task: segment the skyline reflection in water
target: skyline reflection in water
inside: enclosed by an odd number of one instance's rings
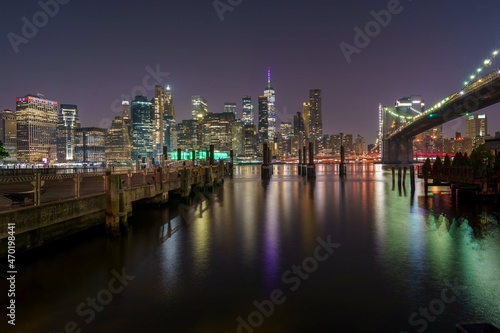
[[[129,233],[118,239],[108,239],[98,230],[56,244],[24,259],[18,279],[18,329],[23,332],[59,332],[69,320],[75,321],[83,331],[94,332],[238,332],[238,316],[246,320],[256,308],[253,303],[270,299],[270,293],[276,289],[283,291],[284,303],[275,306],[273,314],[265,318],[255,332],[308,332],[324,330],[350,332],[416,332],[422,326],[409,323],[409,317],[438,298],[448,282],[458,281],[463,287],[453,303],[448,304],[435,320],[427,323],[429,332],[453,332],[457,323],[477,320],[500,323],[499,299],[500,255],[500,233],[496,207],[456,204],[449,195],[422,196],[422,184],[418,182],[415,195],[411,195],[408,182],[405,188],[392,187],[391,174],[377,165],[349,165],[347,179],[339,179],[336,165],[317,165],[317,179],[310,181],[296,174],[296,167],[291,165],[275,166],[273,178],[265,182],[260,180],[259,166],[238,166],[232,179],[226,178],[223,187],[206,194],[206,199],[190,205],[188,222],[181,218],[174,199],[167,208],[135,208]],[[114,269],[123,269],[137,277],[89,324],[74,311],[77,305],[106,286]],[[306,277],[298,279],[299,287],[282,276],[314,255],[320,237],[342,245]]]

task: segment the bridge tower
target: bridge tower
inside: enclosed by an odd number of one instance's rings
[[[388,164],[393,163],[413,163],[413,137],[409,138],[399,138],[387,139],[383,140],[382,163]]]

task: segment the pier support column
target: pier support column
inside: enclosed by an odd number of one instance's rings
[[[190,189],[189,174],[189,170],[185,167],[180,171],[181,173],[181,181],[180,185],[181,195],[182,198],[186,198],[189,196],[191,188]]]
[[[41,180],[41,173],[37,172],[39,173],[35,173],[35,175],[34,179],[31,183],[34,189],[33,203],[35,206],[39,206],[41,203],[41,189],[44,184],[44,181]]]
[[[344,178],[346,176],[345,171],[345,150],[343,145],[342,145],[340,150],[341,154],[341,161],[339,167],[339,174],[340,178]]]
[[[107,187],[106,194],[106,230],[109,235],[119,235],[120,231],[120,222],[126,221],[125,205],[124,201],[123,190],[121,190],[121,175],[112,175],[110,171],[107,171],[106,174]],[[125,216],[122,220],[121,215],[124,214]],[[123,212],[119,212],[122,207]]]
[[[316,177],[314,159],[314,142],[309,142],[309,162],[307,166],[307,178],[309,179],[313,179]]]
[[[298,175],[301,175],[302,173],[302,149],[299,149],[298,152],[299,152],[298,165]]]
[[[80,198],[80,193],[81,183],[82,179],[81,174],[82,173],[78,172],[76,174],[75,172],[75,177],[73,178],[74,184],[74,193],[76,199]]]
[[[210,165],[214,165],[214,146],[212,143],[209,147],[210,151],[210,156],[209,163]]]
[[[269,180],[271,175],[269,161],[269,150],[268,145],[267,143],[263,143],[263,163],[261,167],[261,179],[264,180]]]
[[[307,167],[306,158],[307,154],[306,150],[306,146],[303,146],[302,149],[302,162],[301,166],[302,170],[302,176],[307,176]]]
[[[383,147],[382,158],[382,162],[387,164],[392,163],[413,163],[413,138],[398,138],[396,139],[392,139],[384,140]]]
[[[233,175],[234,156],[234,151],[232,150],[230,150],[230,161],[228,167],[228,175],[232,177]]]
[[[414,192],[415,190],[415,167],[416,166],[412,165],[410,167],[410,183],[411,191]]]

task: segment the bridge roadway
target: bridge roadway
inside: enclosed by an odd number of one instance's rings
[[[453,94],[424,112],[412,118],[405,124],[383,138],[382,163],[413,163],[413,138],[417,135],[425,131],[457,118],[464,116],[477,111],[494,104],[500,102],[500,70],[497,69],[478,79],[467,86],[462,90]]]
[[[206,166],[165,168],[161,170],[151,170],[135,172],[82,173],[72,174],[11,177],[0,177],[0,193],[21,192],[34,189],[32,184],[38,176],[43,184],[41,188],[45,190],[38,203],[35,195],[31,195],[26,201],[16,203],[2,195],[0,215],[0,258],[6,256],[7,249],[8,223],[14,223],[16,227],[16,252],[22,252],[98,225],[106,224],[106,230],[115,233],[128,227],[127,218],[132,212],[132,202],[141,202],[145,204],[158,204],[168,201],[169,192],[177,191],[184,197],[189,195],[193,186],[203,187],[221,183],[226,172],[226,165],[222,163],[218,165]],[[76,185],[81,178],[80,186]]]
[[[500,69],[495,70],[471,83],[462,90],[453,94],[435,106],[415,117],[406,124],[386,136],[385,140],[407,138],[411,138],[425,131],[452,120],[480,110],[491,105],[500,102]]]

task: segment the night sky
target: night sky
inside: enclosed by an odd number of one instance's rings
[[[324,133],[331,134],[340,132],[364,135],[367,143],[374,143],[377,129],[378,104],[391,105],[399,98],[413,94],[421,95],[429,106],[461,88],[461,84],[500,43],[498,19],[500,8],[499,0],[401,0],[400,14],[393,14],[389,23],[347,62],[339,46],[342,41],[354,46],[355,26],[365,30],[365,25],[374,19],[369,12],[386,9],[392,0],[349,1],[303,0],[296,1],[232,0],[232,11],[224,11],[222,22],[212,0],[140,1],[94,1],[72,0],[60,7],[58,12],[39,28],[37,34],[19,45],[16,53],[8,36],[12,33],[22,36],[23,16],[31,22],[41,8],[36,0],[4,1],[0,4],[0,71],[1,75],[0,108],[15,109],[15,97],[31,93],[42,93],[47,98],[63,103],[78,105],[83,126],[108,126],[116,113],[116,103],[124,96],[132,100],[132,90],[139,91],[144,88],[143,79],[149,75],[146,86],[156,83],[172,85],[177,121],[191,117],[190,99],[192,95],[202,95],[208,99],[209,112],[222,112],[224,102],[237,102],[240,118],[242,95],[252,95],[257,116],[257,99],[266,86],[266,70],[272,68],[272,85],[276,91],[278,121],[290,121],[293,113],[300,111],[310,88],[322,88]],[[487,109],[489,134],[500,131],[499,105]],[[453,122],[444,128],[448,137],[457,130],[464,132],[464,120]],[[161,70],[157,82],[146,68]],[[500,67],[498,59],[492,66]]]

